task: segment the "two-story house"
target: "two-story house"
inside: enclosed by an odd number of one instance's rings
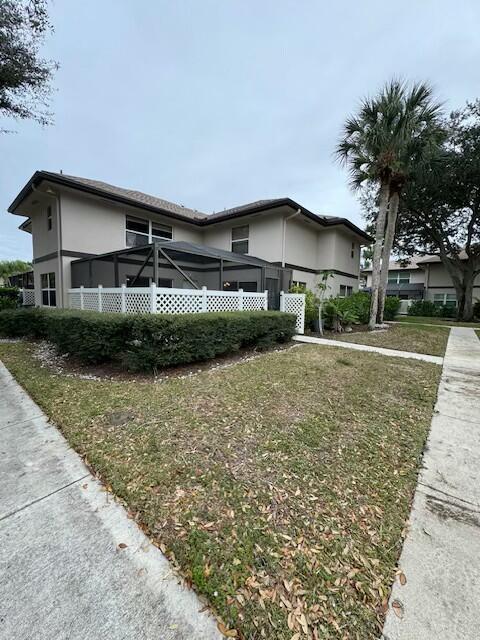
[[[428,300],[436,304],[454,307],[457,305],[456,292],[450,276],[441,262],[439,256],[415,256],[405,261],[391,261],[389,265],[387,291],[387,295],[396,296],[405,301],[416,300]],[[361,270],[365,279],[367,291],[371,286],[372,280],[372,267]],[[480,275],[474,282],[474,296],[478,296],[480,292]],[[405,311],[409,306],[404,306]]]
[[[38,170],[19,193],[9,208],[10,213],[27,217],[19,228],[32,234],[35,299],[37,306],[68,306],[68,288],[82,286],[144,286],[153,281],[159,286],[188,288],[203,286],[213,289],[277,290],[286,289],[293,283],[300,283],[311,289],[315,289],[321,270],[333,270],[331,295],[348,295],[358,289],[360,265],[360,246],[372,242],[368,235],[345,218],[316,215],[289,198],[262,200],[213,214],[208,214],[133,190],[118,187],[99,181]]]

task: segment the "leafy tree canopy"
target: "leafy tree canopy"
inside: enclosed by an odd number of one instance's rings
[[[0,260],[0,277],[5,279],[12,275],[19,273],[23,273],[28,271],[32,269],[31,263],[21,260]]]
[[[3,117],[19,119],[32,119],[43,125],[51,124],[52,116],[48,109],[48,103],[51,90],[50,82],[54,72],[59,67],[56,62],[44,59],[40,53],[46,34],[53,30],[48,18],[47,7],[47,0],[0,0],[0,113]]]

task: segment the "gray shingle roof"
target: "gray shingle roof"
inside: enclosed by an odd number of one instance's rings
[[[207,217],[206,214],[196,210],[135,190],[120,187],[101,181],[65,174],[61,174],[52,172],[52,174],[69,180],[87,186],[103,191],[108,194],[118,195],[136,202],[159,208],[191,219],[203,219]]]

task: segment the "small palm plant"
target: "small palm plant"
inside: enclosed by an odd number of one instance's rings
[[[375,98],[363,100],[357,115],[346,120],[336,151],[337,158],[349,168],[351,186],[355,191],[367,184],[375,184],[378,190],[378,209],[372,265],[372,291],[369,328],[374,329],[377,322],[377,315],[382,318],[389,258],[393,242],[400,193],[412,174],[424,162],[432,158],[432,150],[438,147],[443,135],[441,124],[441,105],[433,100],[433,89],[425,83],[414,84],[410,89],[402,82],[395,80],[387,84]],[[383,292],[380,300],[381,277],[383,264],[385,283],[382,288]]]
[[[319,305],[318,309],[319,329],[320,335],[323,335],[323,308],[326,297],[327,291],[332,287],[328,285],[328,281],[330,277],[334,277],[333,271],[329,270],[323,270],[320,275],[320,280],[317,286],[319,293]]]

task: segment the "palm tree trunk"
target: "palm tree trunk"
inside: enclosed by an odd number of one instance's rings
[[[374,247],[372,263],[372,281],[371,304],[370,311],[369,330],[374,330],[377,316],[379,290],[381,262],[386,218],[389,196],[389,181],[385,181],[381,184],[379,196],[379,208],[376,223],[375,243]]]
[[[384,241],[380,278],[377,317],[377,322],[383,325],[385,299],[388,280],[388,273],[390,258],[394,240],[399,204],[399,194],[395,190],[390,197],[387,224]]]

